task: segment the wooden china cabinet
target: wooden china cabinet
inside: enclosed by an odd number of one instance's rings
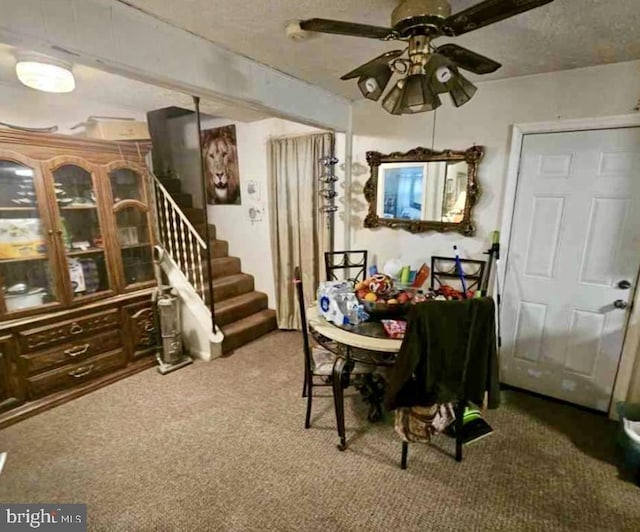
[[[33,413],[46,409],[152,365],[155,339],[151,296],[155,282],[152,258],[154,239],[145,158],[149,143],[97,141],[65,136],[0,130],[0,428]]]

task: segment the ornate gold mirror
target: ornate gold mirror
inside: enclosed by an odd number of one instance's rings
[[[478,165],[484,154],[483,146],[474,146],[464,151],[447,150],[439,152],[421,147],[402,153],[383,154],[373,151],[366,152],[371,174],[364,188],[365,197],[369,204],[369,210],[363,225],[369,228],[381,227],[400,228],[415,233],[429,231],[456,231],[470,237],[476,232],[472,219],[472,209],[479,196],[477,177]]]

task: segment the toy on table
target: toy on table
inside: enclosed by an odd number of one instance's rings
[[[406,331],[406,321],[402,320],[382,319],[380,321],[385,331],[390,338],[395,339],[403,339]]]

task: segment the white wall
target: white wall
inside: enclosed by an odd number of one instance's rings
[[[369,172],[361,173],[356,170],[366,163],[366,151],[373,150],[385,153],[408,150],[417,146],[431,147],[434,113],[425,113],[416,115],[392,116],[382,109],[379,102],[359,101],[353,105],[353,159],[355,167],[353,179],[352,213],[357,219],[352,227],[352,249],[364,248],[377,257],[379,265],[389,258],[398,257],[415,267],[430,259],[431,255],[451,255],[454,242],[460,248],[462,256],[481,259],[481,253],[490,246],[489,233],[500,227],[503,187],[507,166],[511,124],[627,114],[632,113],[640,97],[640,61],[631,62],[480,83],[474,98],[460,109],[450,105],[447,94],[442,96],[443,104],[436,112],[435,149],[465,149],[474,144],[485,146],[485,156],[479,167],[479,178],[482,194],[474,213],[477,230],[476,237],[470,238],[454,233],[445,234],[432,232],[414,235],[402,230],[362,228],[366,211],[362,189]]]
[[[300,124],[275,118],[250,123],[235,122],[224,119],[203,119],[202,130],[232,124],[236,124],[236,130],[242,205],[208,205],[208,215],[210,223],[216,226],[216,238],[229,241],[229,255],[239,257],[242,262],[242,271],[254,276],[256,290],[264,292],[268,295],[271,309],[275,304],[275,293],[269,225],[268,189],[267,174],[268,170],[267,153],[267,143],[269,138],[317,133],[321,130]],[[175,161],[185,191],[192,193],[195,204],[200,202],[199,167],[189,169],[189,164],[199,164],[197,157],[192,157],[197,150],[194,120],[187,117],[181,122],[184,126],[182,140],[176,139],[175,128],[171,127],[174,144],[182,141],[181,150],[184,156]],[[253,223],[248,219],[247,210],[249,202],[246,192],[246,185],[249,180],[256,181],[260,190],[261,203],[265,208],[262,221]],[[336,249],[341,249],[343,245],[343,227],[341,219],[336,218]],[[337,134],[336,139],[336,153],[341,162],[344,161],[344,134]],[[344,189],[339,187],[337,192],[341,193]]]

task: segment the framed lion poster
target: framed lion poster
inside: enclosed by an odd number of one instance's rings
[[[202,131],[202,150],[207,188],[207,203],[213,205],[226,204],[241,205],[241,196],[237,150],[236,128],[234,124]]]

